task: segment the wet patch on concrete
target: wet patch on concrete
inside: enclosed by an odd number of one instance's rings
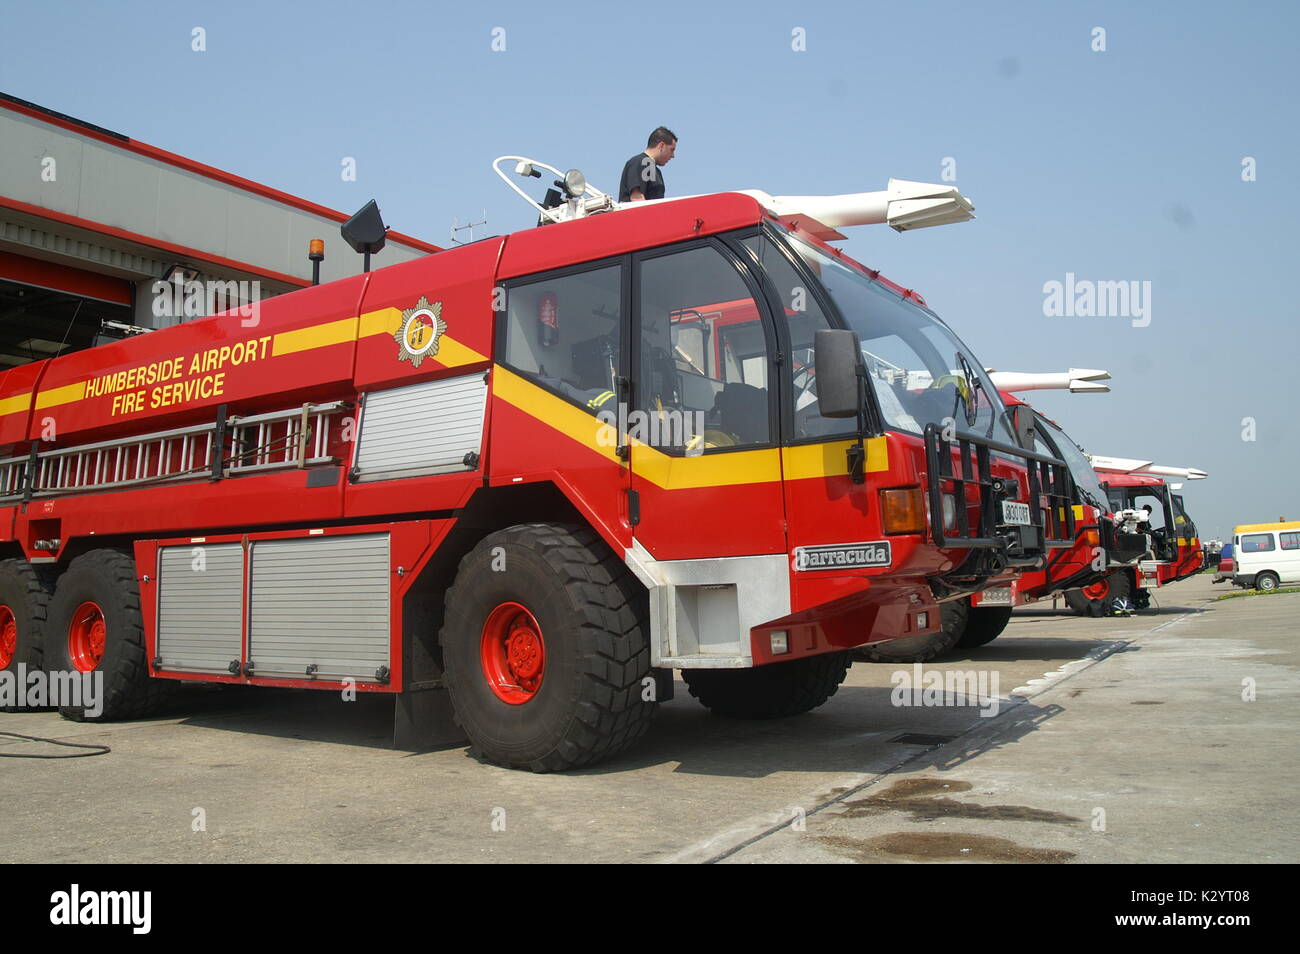
[[[1038,848],[1020,845],[1008,839],[984,835],[949,833],[898,832],[867,839],[844,836],[821,836],[817,840],[836,853],[860,863],[867,863],[893,859],[923,862],[950,861],[1019,863],[1063,863],[1075,857],[1075,853],[1064,850]]]
[[[958,801],[950,798],[936,797],[943,794],[969,791],[973,786],[967,781],[924,778],[902,778],[889,788],[866,797],[844,802],[842,816],[852,818],[870,816],[892,811],[908,811],[913,821],[926,821],[944,818],[1032,821],[1060,824],[1079,823],[1082,819],[1057,812],[1017,805],[985,805]]]

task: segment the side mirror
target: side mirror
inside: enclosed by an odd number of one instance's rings
[[[817,398],[821,415],[830,418],[844,418],[855,417],[861,412],[861,391],[859,373],[861,361],[860,343],[856,333],[848,330],[823,329],[816,331],[814,343]]]

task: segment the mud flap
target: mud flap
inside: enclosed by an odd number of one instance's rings
[[[441,685],[401,692],[396,697],[394,717],[393,748],[408,751],[428,751],[468,744],[468,738],[456,722],[449,693]]]

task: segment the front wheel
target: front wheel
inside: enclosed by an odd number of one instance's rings
[[[1013,607],[988,607],[978,606],[971,608],[965,631],[956,643],[958,648],[974,648],[985,645],[995,639],[1004,631],[1012,615]]]
[[[928,662],[958,646],[968,624],[971,608],[969,598],[961,598],[940,604],[940,630],[935,633],[888,640],[869,644],[854,651],[859,657],[868,661],[886,663],[915,663]]]
[[[496,764],[540,772],[569,769],[604,760],[629,746],[645,732],[656,709],[654,681],[650,670],[648,596],[626,567],[590,528],[528,523],[489,534],[462,559],[454,583],[448,591],[441,640],[447,686],[460,723],[478,755]]]
[[[1108,614],[1117,600],[1128,601],[1132,593],[1129,573],[1125,570],[1116,570],[1100,580],[1080,589],[1068,590],[1065,595],[1067,605],[1078,615],[1100,618]]]
[[[691,694],[715,714],[743,719],[767,719],[794,716],[817,708],[834,695],[852,663],[849,651],[838,651],[744,669],[699,669],[682,671],[683,678]]]

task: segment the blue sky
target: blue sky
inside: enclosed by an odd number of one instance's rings
[[[677,157],[665,170],[670,195],[757,187],[778,195],[879,190],[890,176],[939,182],[944,157],[956,159],[956,183],[977,205],[975,222],[899,235],[881,226],[855,229],[847,252],[924,295],[990,367],[1021,370],[1108,368],[1115,378],[1109,395],[1040,394],[1035,402],[1092,452],[1202,467],[1211,477],[1184,490],[1204,536],[1227,535],[1234,523],[1300,517],[1297,304],[1294,281],[1300,201],[1294,38],[1300,31],[1300,5],[1293,3],[564,3],[560,4],[314,3],[9,2],[0,2],[0,90],[347,212],[376,197],[390,227],[445,245],[451,221],[488,217],[491,233],[528,227],[528,211],[489,171],[492,157],[516,152],[584,170],[595,185],[612,190],[622,164],[661,122],[680,135]],[[1043,285],[1068,273],[1090,280],[1151,282],[1151,323],[1140,328],[1124,317],[1045,318]],[[342,157],[357,161],[357,182],[341,180]],[[1255,158],[1257,181],[1242,181],[1242,159]],[[206,52],[190,49],[194,27],[206,30]],[[493,27],[505,29],[505,52],[491,50]],[[1242,441],[1243,418],[1254,418],[1256,440]],[[1095,27],[1105,29],[1106,51],[1092,51]],[[805,31],[806,50],[791,49],[794,29]]]

